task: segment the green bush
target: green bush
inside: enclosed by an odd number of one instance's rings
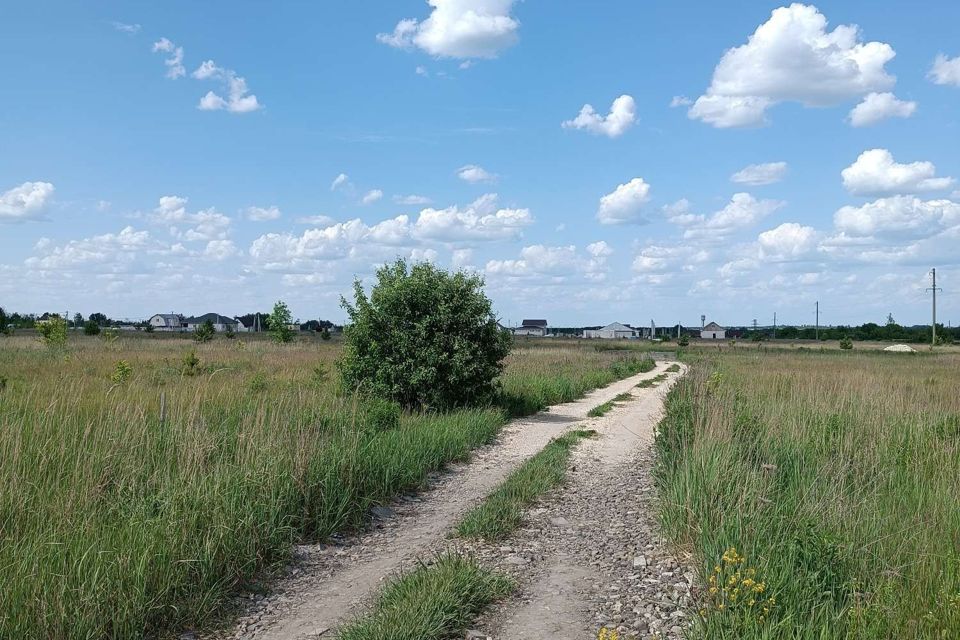
[[[852,340],[848,337],[843,337],[840,341],[839,345],[840,349],[847,350],[853,350],[853,344]]]
[[[215,335],[215,329],[211,320],[208,319],[196,328],[194,332],[193,338],[196,342],[201,343],[209,342]]]
[[[132,374],[133,370],[130,364],[126,360],[121,360],[116,363],[113,371],[110,376],[110,380],[115,384],[121,384],[127,381]]]
[[[365,401],[365,423],[368,429],[378,432],[388,431],[399,427],[401,414],[401,407],[395,402],[390,401],[377,398],[371,398]]]
[[[54,348],[60,348],[66,345],[67,339],[67,324],[66,320],[57,315],[53,315],[48,320],[37,325],[37,329],[40,335],[40,339],[47,347]]]
[[[200,358],[196,355],[195,351],[191,350],[182,356],[182,364],[181,371],[184,375],[191,376],[195,376],[202,372],[200,365]]]
[[[84,334],[90,336],[95,336],[100,334],[101,329],[99,324],[92,320],[88,320],[84,325]]]
[[[376,282],[368,299],[359,280],[354,282],[354,301],[341,300],[351,322],[344,330],[345,343],[343,355],[338,363],[343,381],[349,387],[360,389],[376,396],[392,399],[407,407],[444,409],[485,403],[493,398],[497,388],[496,380],[503,368],[503,361],[510,351],[511,337],[499,329],[489,298],[483,293],[483,278],[462,272],[450,273],[429,263],[418,263],[410,267],[402,259],[378,269]]]
[[[689,345],[689,337],[686,335],[681,335],[677,340],[678,347],[679,346],[684,347]]]
[[[267,319],[267,323],[275,340],[280,343],[288,343],[292,341],[294,337],[294,333],[290,326],[292,319],[288,306],[282,301],[277,301],[271,314]]]
[[[263,373],[257,372],[251,379],[249,385],[250,391],[255,393],[266,390],[268,386],[268,382],[266,377]]]

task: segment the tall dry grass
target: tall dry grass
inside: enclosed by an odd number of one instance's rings
[[[659,462],[657,474],[665,530],[698,557],[706,588],[700,629],[705,637],[768,638],[960,638],[960,393],[960,357],[866,353],[729,352],[693,363],[690,374],[672,391],[657,439]],[[744,572],[735,598],[732,590],[706,582],[718,566],[725,577],[729,567],[720,558],[731,547],[747,559],[733,567]],[[750,567],[765,594],[745,593],[741,584]],[[756,602],[776,598],[767,616]]]
[[[399,427],[383,431],[369,418],[364,400],[339,392],[333,365],[340,348],[334,344],[306,340],[291,346],[239,339],[196,345],[185,339],[124,336],[115,342],[71,335],[67,351],[50,351],[27,337],[0,339],[0,373],[8,382],[0,392],[0,638],[135,638],[158,635],[211,621],[226,595],[243,587],[265,567],[284,559],[295,540],[320,537],[361,525],[370,506],[422,483],[427,473],[469,455],[470,450],[494,437],[506,418],[502,407],[439,414],[402,416]],[[517,412],[563,400],[632,370],[631,360],[570,345],[559,349],[532,346],[512,355],[505,379]],[[117,384],[110,377],[122,359],[133,371],[128,381]],[[193,350],[200,361],[188,375],[182,357]],[[166,419],[161,421],[161,395]]]

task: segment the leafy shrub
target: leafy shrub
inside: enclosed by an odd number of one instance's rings
[[[208,319],[196,328],[194,332],[193,339],[199,343],[206,343],[213,339],[215,335],[215,329],[211,320]]]
[[[410,267],[402,259],[378,269],[377,280],[368,299],[359,280],[355,281],[353,304],[342,298],[342,305],[351,319],[344,331],[345,347],[338,364],[344,383],[350,388],[361,388],[372,395],[392,399],[407,407],[427,407],[440,409],[484,403],[492,399],[497,388],[496,380],[503,368],[503,361],[510,349],[511,337],[499,329],[489,298],[483,293],[483,278],[462,272],[450,273],[429,263],[418,263]]]
[[[40,335],[40,339],[48,348],[62,348],[67,342],[67,321],[56,314],[48,320],[37,325],[37,329]]]
[[[195,351],[191,350],[182,356],[182,364],[181,371],[184,375],[193,376],[197,375],[202,372],[200,365],[200,358],[196,355]]]
[[[400,422],[401,412],[401,407],[395,402],[378,398],[370,398],[365,403],[365,423],[368,428],[374,431],[379,432],[389,431],[398,427]]]
[[[320,336],[322,340],[327,341],[331,339],[331,335],[329,329],[325,327],[323,327],[320,332]]]
[[[840,349],[847,350],[853,350],[853,344],[852,340],[848,337],[843,337],[840,341],[839,345]]]
[[[677,342],[678,346],[685,347],[689,345],[690,341],[689,342],[689,337],[686,335],[682,335],[678,338]]]
[[[112,328],[108,328],[102,331],[101,338],[109,344],[113,344],[117,342],[119,338],[119,330]]]
[[[149,322],[144,325],[144,332],[149,333],[153,333],[155,330],[154,326],[149,323]]]
[[[294,332],[289,326],[292,321],[291,314],[288,307],[284,301],[277,301],[271,314],[267,319],[268,326],[275,340],[280,343],[288,343],[292,341],[294,337]]]
[[[231,325],[227,324],[225,328],[224,333],[224,337],[228,339],[233,339],[237,336]]]
[[[92,320],[87,320],[84,326],[84,334],[88,336],[95,336],[101,334],[101,329],[99,324]]]
[[[268,382],[266,376],[262,373],[256,373],[251,379],[249,383],[249,388],[251,392],[260,392],[266,390],[268,386]]]
[[[132,374],[133,370],[130,364],[124,360],[119,360],[116,364],[113,371],[110,376],[110,380],[115,384],[121,384],[127,381]]]

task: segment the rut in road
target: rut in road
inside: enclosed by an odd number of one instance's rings
[[[547,411],[508,423],[494,444],[478,449],[468,464],[452,465],[450,473],[442,474],[432,488],[387,510],[389,517],[380,526],[347,539],[338,545],[320,544],[302,545],[295,548],[294,561],[286,575],[273,585],[271,594],[265,597],[251,596],[252,604],[231,631],[217,635],[245,640],[304,640],[333,637],[335,629],[355,613],[358,605],[368,600],[385,578],[450,544],[448,534],[466,512],[480,501],[513,470],[540,450],[553,438],[585,421],[590,409],[634,388],[638,382],[662,374],[670,363],[660,363],[653,371],[633,376],[592,392],[577,401],[551,407]],[[658,396],[649,393],[651,400],[659,407]],[[594,429],[598,419],[589,421]]]

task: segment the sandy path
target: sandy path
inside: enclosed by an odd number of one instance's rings
[[[619,419],[617,410],[600,419],[587,419],[586,413],[594,407],[634,388],[639,381],[662,373],[668,365],[662,362],[655,370],[614,383],[574,402],[553,406],[548,411],[507,424],[495,444],[479,449],[469,463],[455,466],[452,472],[441,476],[434,487],[414,498],[409,497],[387,510],[385,521],[377,528],[345,541],[343,545],[302,545],[295,550],[295,562],[267,597],[251,596],[252,602],[232,633],[224,636],[247,640],[303,640],[332,636],[335,627],[347,620],[357,604],[367,599],[385,577],[444,546],[447,534],[465,512],[481,500],[513,470],[555,437],[579,423],[589,420],[589,426],[619,434],[618,439],[627,438],[633,426]],[[646,404],[648,412],[658,409],[660,402],[654,394],[644,394],[652,399]],[[606,448],[605,439],[600,439],[599,447]]]
[[[634,399],[623,403],[605,416],[583,424],[600,432],[599,438],[584,441],[573,453],[571,478],[567,485],[543,501],[524,529],[505,542],[515,555],[519,549],[534,549],[529,564],[517,575],[523,587],[513,599],[499,605],[477,625],[493,638],[550,638],[556,640],[579,640],[596,637],[601,625],[619,629],[621,637],[681,637],[683,628],[684,593],[688,592],[686,577],[656,534],[655,515],[651,506],[654,429],[661,416],[664,396],[682,372],[674,374],[655,388],[633,389]],[[497,560],[494,548],[478,551]]]

